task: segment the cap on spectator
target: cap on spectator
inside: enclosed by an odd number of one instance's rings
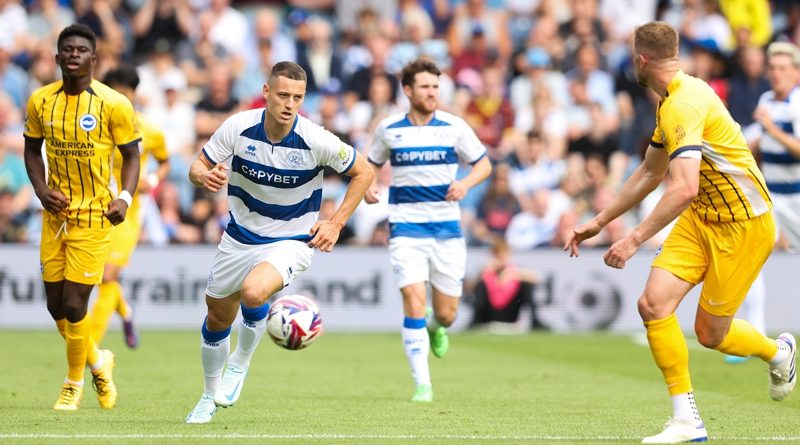
[[[447,42],[441,39],[430,39],[422,42],[419,47],[420,55],[431,58],[437,65],[441,69],[447,69],[451,67],[452,63],[449,53]]]
[[[166,91],[170,91],[170,90],[179,92],[184,90],[187,86],[187,81],[179,72],[171,71],[166,73],[161,77],[159,82],[162,90]]]
[[[471,32],[472,36],[482,36],[486,33],[485,32],[483,25],[479,23],[474,23],[471,28]]]
[[[526,51],[526,59],[528,66],[532,67],[536,67],[540,68],[549,66],[550,62],[550,56],[543,48],[539,47],[532,47]]]
[[[702,51],[713,54],[718,54],[722,52],[715,40],[710,38],[705,39],[686,39],[687,44],[689,45],[692,50],[697,50]]]
[[[305,23],[310,16],[310,15],[306,10],[302,9],[295,9],[289,13],[287,19],[290,24],[295,27]]]
[[[331,78],[328,83],[319,89],[319,93],[324,96],[333,96],[338,95],[341,91],[342,87],[341,86],[341,82],[335,78]]]

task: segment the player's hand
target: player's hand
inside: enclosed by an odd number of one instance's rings
[[[223,163],[219,163],[202,175],[203,186],[213,192],[217,192],[228,182],[228,175],[226,172],[228,169],[227,165]]]
[[[103,214],[113,225],[117,225],[124,221],[128,207],[128,205],[125,200],[119,199],[113,199],[109,204],[108,210]]]
[[[446,194],[445,199],[449,201],[459,201],[465,197],[469,189],[469,188],[460,181],[454,181],[449,186]]]
[[[309,233],[313,238],[308,244],[309,247],[316,248],[323,252],[331,252],[339,237],[342,226],[329,220],[319,220],[314,224]]]
[[[69,201],[65,195],[60,190],[52,189],[48,187],[41,193],[36,193],[44,209],[54,214],[57,214],[65,210],[69,205]]]
[[[364,199],[367,204],[374,204],[379,202],[381,196],[380,187],[376,185],[370,186],[365,195]]]
[[[604,256],[605,264],[613,268],[623,269],[627,260],[631,258],[638,250],[639,246],[631,237],[627,237],[614,243],[608,250]]]
[[[579,255],[578,245],[585,240],[595,236],[603,229],[595,220],[590,220],[592,221],[580,225],[573,229],[571,236],[564,245],[563,250],[570,252],[570,257],[578,257]]]
[[[770,130],[774,126],[774,122],[767,109],[762,106],[758,106],[755,110],[753,114],[753,118],[766,130]]]

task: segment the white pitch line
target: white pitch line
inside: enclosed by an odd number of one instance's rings
[[[629,436],[561,436],[539,435],[392,435],[370,434],[224,434],[50,434],[46,433],[26,434],[8,434],[0,433],[0,439],[263,439],[286,440],[329,440],[333,439],[346,440],[350,439],[403,440],[481,440],[508,441],[512,440],[527,441],[605,441],[639,440],[639,437]],[[800,436],[768,436],[742,437],[712,436],[708,439],[751,442],[756,441],[800,441]]]

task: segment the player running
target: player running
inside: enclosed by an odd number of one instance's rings
[[[428,363],[428,353],[431,349],[436,357],[444,357],[450,344],[445,329],[454,322],[462,291],[466,260],[466,245],[461,231],[459,202],[466,195],[470,188],[486,179],[492,170],[485,148],[473,130],[460,118],[438,109],[438,76],[442,73],[434,63],[426,59],[419,59],[405,66],[401,73],[401,83],[411,105],[408,113],[390,116],[380,121],[373,138],[369,158],[377,174],[387,160],[392,167],[392,182],[389,192],[390,255],[397,284],[403,297],[404,315],[402,339],[415,384],[412,402],[432,402],[433,394]],[[467,162],[473,166],[465,178],[455,181],[459,160]],[[432,317],[426,318],[427,281],[431,283],[433,306]],[[367,193],[366,202],[372,204],[380,200],[378,185],[373,185]]]

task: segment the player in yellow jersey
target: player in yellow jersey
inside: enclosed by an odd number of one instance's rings
[[[111,239],[111,227],[123,221],[136,189],[139,173],[139,133],[136,127],[133,107],[127,98],[91,77],[96,63],[96,37],[88,27],[81,25],[69,25],[58,35],[56,61],[60,67],[63,80],[46,85],[33,92],[28,103],[24,134],[26,168],[36,194],[44,207],[40,253],[41,268],[49,311],[66,342],[66,353],[69,370],[54,409],[72,411],[78,408],[83,389],[84,365],[89,364],[101,407],[112,408],[116,405],[117,392],[112,380],[113,354],[107,350],[99,351],[90,337],[90,319],[87,315],[88,300],[94,285],[100,282]],[[122,155],[122,191],[117,195],[111,192],[112,156],[117,147]],[[45,146],[48,169],[45,178],[45,165],[42,155],[42,142]]]
[[[163,132],[136,113],[138,127],[142,136],[140,159],[140,182],[124,221],[112,229],[111,249],[105,267],[97,298],[92,308],[92,329],[91,336],[96,343],[100,344],[105,334],[111,314],[115,311],[122,317],[125,341],[128,347],[135,348],[138,344],[138,336],[133,324],[132,310],[122,293],[122,288],[118,280],[120,270],[127,265],[138,242],[141,230],[140,203],[140,194],[147,192],[166,177],[169,171],[169,157]],[[103,83],[126,96],[133,103],[139,79],[136,69],[129,65],[122,65],[117,68],[110,70],[103,79]],[[114,158],[114,177],[117,183],[121,184],[121,170],[122,158],[120,153],[116,152]],[[158,169],[151,175],[146,175],[147,163],[151,155],[158,163]]]
[[[662,98],[658,106],[655,132],[643,162],[626,182],[615,199],[591,221],[576,228],[564,248],[576,257],[582,241],[598,234],[604,226],[637,204],[658,185],[667,173],[671,179],[663,196],[654,210],[625,238],[612,245],[603,258],[608,266],[621,269],[643,243],[677,217],[677,222],[654,260],[646,286],[638,302],[638,309],[646,328],[648,341],[656,363],[662,372],[673,404],[673,415],[660,434],[644,438],[643,443],[673,443],[707,440],[706,430],[695,403],[689,374],[687,345],[674,311],[694,285],[704,282],[694,324],[699,344],[731,355],[759,357],[770,364],[770,395],[775,400],[783,400],[795,386],[796,341],[791,334],[782,334],[775,340],[767,338],[746,321],[733,317],[772,249],[775,231],[771,200],[763,179],[738,125],[731,117],[724,105],[706,83],[681,71],[678,58],[678,33],[664,22],[652,22],[635,29],[633,53],[638,83],[651,89]]]

